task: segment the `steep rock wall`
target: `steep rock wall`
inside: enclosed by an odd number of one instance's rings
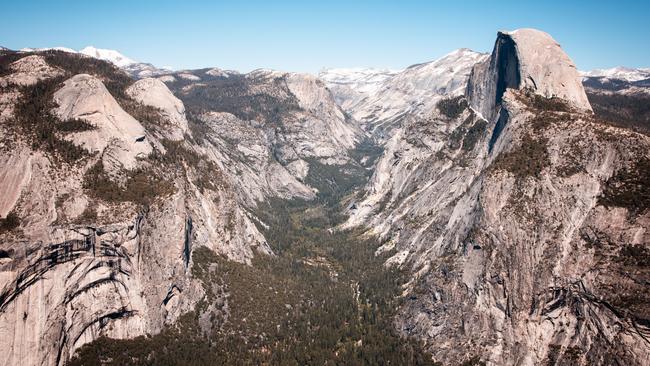
[[[499,34],[491,59],[474,67],[467,88],[468,107],[453,116],[442,107],[427,119],[419,115],[405,116],[402,128],[390,139],[362,200],[353,206],[347,226],[364,224],[387,242],[380,250],[394,253],[386,265],[399,266],[413,274],[402,295],[405,300],[395,324],[402,334],[424,340],[436,360],[460,364],[474,356],[490,364],[506,365],[567,364],[644,364],[650,350],[646,312],[649,268],[645,262],[628,257],[646,258],[650,245],[646,232],[649,210],[638,210],[620,198],[628,194],[620,179],[642,179],[650,141],[647,136],[608,126],[592,116],[581,85],[574,83],[575,70],[557,44],[543,32],[524,30]]]
[[[467,95],[471,106],[489,120],[493,120],[498,114],[504,92],[507,88],[518,89],[528,89],[545,97],[556,97],[566,100],[575,108],[588,111],[592,110],[581,83],[581,78],[575,66],[571,60],[552,37],[546,33],[532,29],[521,29],[511,32],[499,32],[491,57],[483,62],[474,66],[467,85]]]

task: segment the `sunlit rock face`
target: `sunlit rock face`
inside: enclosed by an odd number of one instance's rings
[[[401,71],[352,72],[342,73],[335,70],[325,71],[320,74],[341,104],[350,115],[360,122],[363,127],[375,137],[382,140],[388,139],[406,116],[421,112],[428,113],[442,95],[459,95],[464,93],[472,67],[478,62],[484,60],[489,56],[467,49],[459,49],[448,54],[435,61],[413,65]],[[342,87],[342,84],[360,91],[355,94]]]
[[[591,110],[586,94],[582,86],[581,77],[574,64],[553,38],[546,33],[533,29],[521,29],[511,32],[499,32],[491,57],[474,67],[467,88],[467,94],[471,105],[486,118],[490,119],[495,118],[496,108],[501,102],[506,88],[531,90],[535,93],[548,98],[557,97],[566,100],[575,108],[587,111]]]
[[[277,160],[284,165],[291,163],[299,159],[311,158],[327,164],[342,165],[348,162],[347,151],[352,148],[365,137],[364,133],[359,129],[355,121],[347,116],[336,103],[333,96],[322,81],[308,74],[282,72],[273,70],[256,70],[247,74],[216,74],[210,71],[198,77],[201,81],[191,82],[180,89],[180,96],[189,107],[201,106],[202,110],[214,112],[227,112],[258,127],[264,134],[268,136],[276,151]],[[179,87],[174,83],[173,88]]]
[[[311,75],[260,70],[246,75],[215,69],[175,73],[167,78],[131,80],[110,64],[73,53],[28,51],[6,55],[15,59],[1,79],[0,126],[4,137],[0,146],[1,218],[14,213],[19,219],[19,229],[0,232],[0,311],[1,349],[7,350],[0,365],[63,365],[79,347],[100,337],[128,338],[157,333],[193,308],[204,296],[204,290],[192,275],[193,251],[202,246],[230,260],[250,264],[255,255],[274,255],[261,230],[267,226],[255,213],[271,199],[314,199],[319,191],[306,182],[312,164],[355,165],[348,152],[367,136],[352,119],[344,113],[322,81]],[[34,134],[27,128],[17,128],[14,121],[26,113],[23,101],[29,104],[28,94],[48,98],[30,118],[43,118],[56,126]],[[220,93],[218,102],[201,94],[210,80]],[[59,149],[79,150],[77,160],[66,161]],[[234,90],[240,93],[224,108],[223,98]],[[43,138],[59,142],[46,149],[37,143]],[[41,87],[42,93],[24,93],[23,87]],[[71,130],[58,129],[67,122]],[[214,107],[202,108],[204,102]]]
[[[177,98],[173,94],[160,79],[146,78],[137,81],[126,90],[127,94],[137,101],[141,103],[161,110],[163,117],[169,124],[166,132],[166,136],[173,140],[181,140],[188,131],[188,122],[185,115],[185,108],[182,102]]]
[[[17,58],[9,74],[4,76],[0,121],[1,132],[13,140],[2,140],[0,170],[2,218],[14,212],[20,220],[19,229],[0,233],[0,328],[3,335],[0,346],[5,352],[0,365],[63,365],[79,347],[102,336],[125,338],[157,333],[193,308],[203,296],[203,289],[191,275],[194,250],[202,245],[231,260],[249,264],[254,255],[274,255],[259,228],[265,225],[254,214],[258,204],[272,198],[314,198],[316,190],[302,182],[310,167],[298,157],[285,166],[273,156],[273,140],[287,138],[260,128],[255,121],[244,121],[228,113],[206,112],[200,115],[201,127],[190,130],[184,104],[158,79],[130,81],[109,66],[97,62],[85,67],[80,56],[51,53],[44,55],[10,55]],[[313,124],[332,124],[323,132],[309,122],[292,127],[297,134],[317,134],[334,146],[301,147],[318,157],[347,162],[347,147],[353,147],[361,133],[350,124],[321,83],[313,78],[292,77],[291,87],[300,97],[300,113],[309,113],[310,118],[322,118]],[[28,101],[20,88],[56,78],[62,82],[49,84],[51,98],[40,115],[58,124],[72,119],[86,122],[82,130],[55,131],[56,137],[86,151],[79,161],[63,161],[58,152],[36,148],[31,135],[13,125],[18,102]],[[48,65],[46,58],[55,56],[60,64],[104,71],[102,75],[78,74]],[[136,203],[139,197],[159,188],[146,182],[150,178],[167,188],[144,205]],[[101,162],[106,179],[97,186],[88,186],[88,177]],[[97,190],[108,184],[113,191],[98,195]],[[114,195],[124,189],[140,190],[138,194],[124,192]],[[150,118],[140,122],[133,114]]]
[[[136,158],[145,157],[152,151],[152,146],[146,139],[145,130],[139,122],[123,110],[101,81],[91,75],[80,74],[74,76],[66,81],[63,87],[54,94],[54,101],[58,106],[55,112],[61,119],[83,119],[91,123],[96,129],[80,132],[67,136],[72,142],[83,147],[92,152],[101,152],[108,150],[113,157],[113,161],[127,169],[133,169],[136,165]]]
[[[33,85],[40,80],[42,80],[58,76],[62,74],[62,70],[58,69],[47,64],[43,57],[36,55],[30,55],[11,63],[10,68],[13,73],[0,78],[0,86],[6,86],[12,84],[23,86]]]
[[[523,365],[575,363],[580,364],[644,364],[650,352],[647,340],[647,287],[644,283],[650,275],[645,259],[650,248],[646,227],[650,216],[643,198],[633,204],[622,198],[637,191],[629,186],[642,177],[650,145],[649,137],[595,120],[572,62],[547,34],[532,29],[499,34],[491,57],[474,65],[464,97],[440,103],[427,114],[417,113],[404,116],[400,126],[388,141],[363,198],[352,206],[346,227],[364,225],[387,242],[381,250],[395,252],[385,265],[404,268],[413,275],[403,294],[405,301],[394,323],[402,334],[424,340],[438,361],[466,360],[475,355],[490,364]]]

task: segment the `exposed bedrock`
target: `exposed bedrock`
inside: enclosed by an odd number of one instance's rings
[[[194,299],[200,298],[200,289],[192,283],[185,270],[183,220],[179,220],[178,231],[173,226],[157,227],[162,212],[142,212],[132,221],[100,227],[81,226],[60,228],[53,232],[50,244],[36,243],[24,243],[24,249],[13,251],[9,261],[3,262],[1,272],[8,280],[0,291],[0,326],[3,336],[0,342],[6,353],[2,365],[25,364],[41,364],[58,365],[64,363],[77,348],[101,335],[124,338],[159,332],[163,325],[173,321],[192,306]],[[177,236],[178,246],[160,246],[149,234],[162,229],[169,240]],[[150,233],[143,237],[142,231]],[[185,292],[183,297],[177,295]]]
[[[163,119],[167,123],[162,129],[165,136],[173,140],[182,140],[185,134],[188,130],[188,122],[185,115],[185,107],[180,99],[174,96],[164,83],[158,79],[150,78],[147,78],[136,81],[125,92],[135,100],[145,105],[157,108],[160,112]]]
[[[467,95],[471,106],[489,120],[494,120],[498,114],[504,93],[507,88],[518,89],[528,89],[544,97],[557,97],[566,100],[575,108],[590,111],[591,109],[578,72],[575,65],[552,37],[546,33],[535,29],[521,29],[511,32],[499,32],[490,58],[475,65],[470,76],[467,88]]]
[[[574,66],[550,36],[542,32],[527,29],[499,34],[491,58],[474,66],[467,88],[468,109],[461,100],[449,98],[447,105],[458,106],[458,114],[441,107],[426,118],[418,115],[406,115],[399,130],[385,143],[385,150],[367,187],[365,196],[352,207],[347,226],[365,225],[387,242],[380,250],[394,253],[386,264],[403,268],[413,275],[403,291],[404,302],[394,322],[401,334],[423,340],[438,361],[458,365],[474,356],[492,365],[586,364],[609,365],[614,364],[643,365],[650,356],[648,317],[650,267],[646,260],[650,242],[647,230],[650,212],[634,208],[646,201],[638,195],[633,205],[622,198],[634,193],[624,180],[636,185],[649,158],[650,140],[647,136],[604,124],[594,118]]]

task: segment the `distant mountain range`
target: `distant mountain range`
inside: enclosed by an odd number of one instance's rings
[[[18,51],[25,52],[35,52],[51,50],[82,54],[91,57],[109,62],[121,68],[134,77],[139,78],[143,78],[167,74],[173,71],[169,68],[159,68],[149,63],[136,61],[115,50],[97,48],[92,46],[88,46],[77,51],[73,49],[65,47],[37,48],[23,48]]]
[[[631,68],[619,66],[620,67],[616,67],[608,69],[593,69],[595,70],[581,72],[581,75],[585,77],[599,77],[604,78],[626,80],[624,81],[633,82],[638,81],[646,79],[650,79],[650,68]]]
[[[347,92],[354,92],[358,98],[359,94],[365,96],[370,95],[377,91],[385,81],[409,69],[428,64],[437,61],[432,61],[410,66],[405,69],[374,68],[366,67],[340,68],[323,68],[317,75],[332,88],[338,88],[340,93]],[[157,67],[150,63],[137,61],[116,50],[97,48],[93,46],[87,46],[77,51],[71,48],[65,47],[35,48],[23,48],[18,51],[28,52],[52,50],[83,54],[92,57],[110,62],[126,71],[133,76],[138,78],[155,76],[173,73],[175,71],[168,67]],[[633,68],[621,66],[605,69],[595,69],[587,71],[580,71],[580,75],[586,79],[595,78],[601,78],[613,80],[622,80],[626,82],[636,82],[650,79],[650,68]],[[468,49],[459,49],[448,55],[459,54],[476,53]],[[0,50],[8,50],[10,49],[0,46]],[[348,104],[356,98],[349,98]]]

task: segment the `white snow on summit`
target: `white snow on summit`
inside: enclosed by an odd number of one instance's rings
[[[125,56],[116,50],[104,49],[100,49],[92,46],[88,46],[78,51],[64,47],[40,48],[23,48],[19,52],[38,52],[54,50],[72,53],[90,57],[109,62],[120,68],[132,76],[138,78],[143,78],[157,76],[172,73],[173,69],[170,67],[159,68],[151,64],[139,62]]]
[[[211,76],[228,78],[232,75],[239,75],[239,72],[232,70],[225,70],[218,68],[212,68],[206,72],[207,75],[211,75]]]
[[[78,51],[70,48],[64,47],[31,48],[23,48],[18,51],[23,52],[33,52],[52,51],[50,50],[82,54],[91,57],[111,62],[112,63],[119,67],[123,67],[137,63],[137,62],[123,55],[118,51],[107,49],[99,49],[92,46],[88,46]]]
[[[580,72],[583,77],[602,77],[610,79],[619,79],[631,82],[642,80],[650,78],[650,68],[638,68],[638,69],[619,66],[620,67],[616,67],[608,69],[597,69],[589,71],[582,71]]]
[[[78,52],[70,48],[64,47],[49,47],[47,48],[23,48],[18,51],[21,52],[34,52],[51,51],[49,50],[57,51],[61,51],[71,53],[76,53]]]
[[[79,51],[79,53],[102,60],[108,61],[114,64],[119,67],[124,67],[137,62],[123,55],[117,51],[113,50],[105,49],[99,49],[92,46],[88,46]]]

